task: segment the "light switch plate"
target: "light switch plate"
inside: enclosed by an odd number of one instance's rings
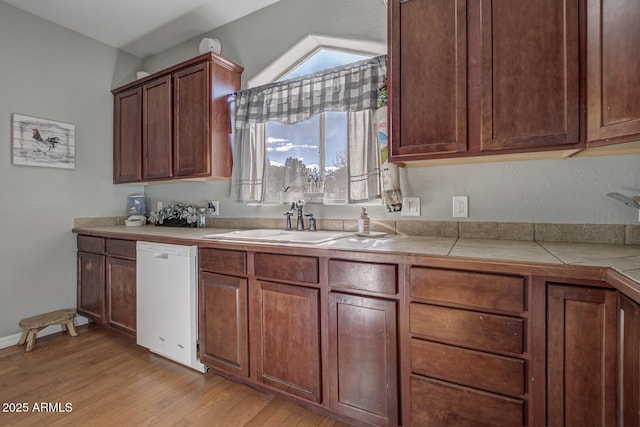
[[[207,211],[206,211],[208,216],[219,216],[219,201],[217,200],[212,200],[214,201],[209,201],[207,205]]]
[[[401,212],[401,216],[420,216],[420,197],[403,197],[403,203]]]

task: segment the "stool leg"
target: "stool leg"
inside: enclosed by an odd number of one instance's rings
[[[27,337],[28,333],[28,329],[23,329],[22,334],[19,340],[18,345],[22,345],[25,344]]]
[[[65,322],[60,324],[61,328],[61,332],[67,332],[67,322]]]
[[[33,329],[30,329],[28,333],[27,341],[27,345],[26,352],[30,352],[33,348],[34,347],[36,338],[37,330]]]
[[[73,320],[71,320],[66,323],[66,327],[70,336],[78,336],[78,334],[75,329]]]

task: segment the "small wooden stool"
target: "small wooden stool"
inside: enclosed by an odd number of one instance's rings
[[[27,318],[20,321],[19,324],[23,331],[20,339],[17,345],[22,345],[27,342],[26,352],[30,351],[34,348],[37,333],[42,329],[51,325],[61,325],[62,331],[67,331],[70,336],[77,336],[74,325],[74,319],[76,315],[76,311],[69,309],[63,309]]]

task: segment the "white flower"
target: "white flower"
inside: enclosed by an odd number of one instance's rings
[[[187,224],[197,223],[201,214],[198,207],[182,204],[184,203],[177,203],[174,205],[169,205],[157,211],[151,212],[149,219],[153,224],[162,224],[166,220],[176,219],[181,220],[186,220]]]

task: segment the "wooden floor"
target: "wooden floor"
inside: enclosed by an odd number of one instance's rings
[[[316,414],[295,404],[269,395],[210,373],[202,374],[153,354],[129,340],[97,327],[80,327],[78,337],[56,334],[37,339],[34,351],[24,353],[24,346],[0,349],[0,425],[33,426],[206,426],[234,427],[239,426],[347,426],[342,423]],[[27,411],[18,414],[19,408]]]

